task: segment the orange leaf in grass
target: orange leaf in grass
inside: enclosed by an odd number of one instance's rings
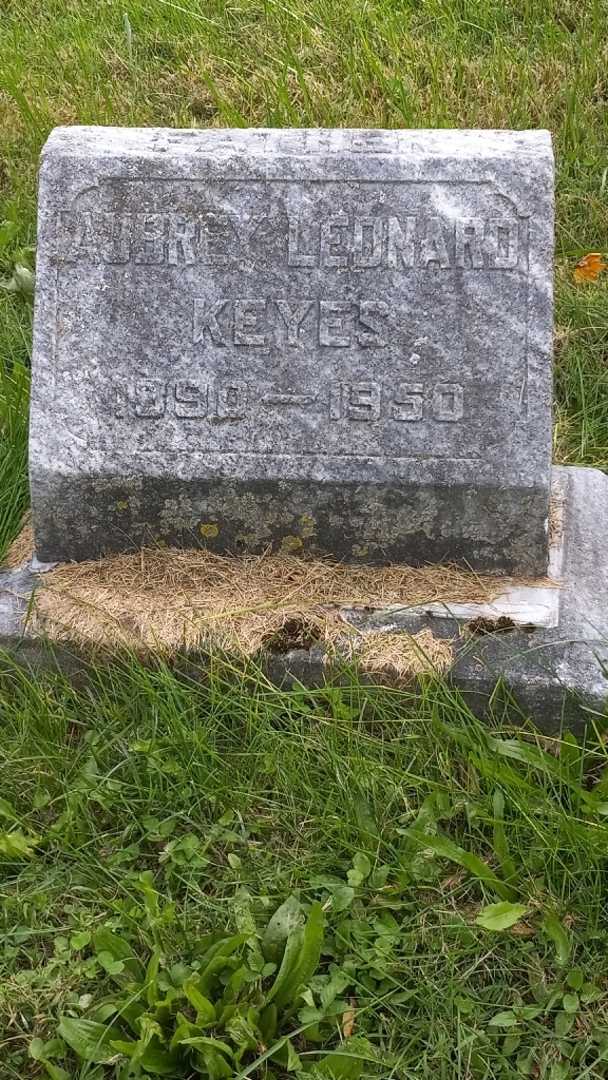
[[[592,252],[582,257],[577,263],[573,272],[573,279],[578,283],[588,281],[595,281],[601,272],[608,269],[608,265],[603,259],[603,254],[596,252]]]
[[[352,996],[349,1000],[350,1007],[343,1013],[342,1020],[342,1031],[344,1039],[352,1036],[355,1025],[355,1015],[356,999]]]

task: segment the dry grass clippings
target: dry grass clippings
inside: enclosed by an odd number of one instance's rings
[[[351,653],[360,668],[366,672],[395,678],[400,682],[405,682],[419,675],[426,673],[444,674],[451,666],[454,658],[452,645],[449,640],[436,637],[430,628],[425,628],[415,634],[411,635],[405,632],[386,631],[380,630],[368,631],[352,642]]]
[[[22,527],[19,533],[7,550],[3,563],[4,567],[10,569],[18,569],[25,563],[32,558],[34,546],[33,528],[31,522],[31,515],[29,512],[24,516]]]
[[[391,605],[409,606],[442,601],[487,602],[504,588],[504,579],[483,577],[452,566],[411,567],[398,565],[385,567],[353,566],[322,559],[307,560],[287,554],[233,557],[205,551],[157,548],[107,557],[98,561],[61,565],[44,575],[35,598],[33,625],[56,640],[68,640],[102,648],[125,646],[138,652],[187,650],[210,644],[251,656],[264,647],[286,651],[290,647],[309,647],[311,643],[335,640],[349,630],[338,614],[342,607],[382,608]],[[383,654],[391,643],[385,631],[378,647]],[[371,644],[367,662],[376,664]],[[401,644],[407,635],[394,634]]]

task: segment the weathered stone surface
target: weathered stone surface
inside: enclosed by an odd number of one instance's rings
[[[456,658],[447,678],[475,713],[500,712],[505,699],[513,703],[508,714],[509,720],[531,717],[545,732],[556,732],[565,724],[582,731],[587,720],[605,716],[608,705],[608,574],[606,570],[606,537],[608,533],[608,477],[593,468],[553,468],[553,477],[562,511],[561,558],[556,576],[558,619],[541,619],[539,625],[517,625],[496,633],[470,634],[465,627],[476,624],[473,610],[462,619],[406,609],[342,610],[343,618],[357,626],[362,633],[380,628],[412,634],[429,627],[435,636],[451,640]],[[0,573],[0,649],[34,673],[54,667],[78,681],[86,676],[87,658],[75,642],[54,643],[33,634],[28,622],[32,591],[38,583],[38,576],[25,568]],[[267,657],[267,672],[276,682],[320,685],[336,677],[321,646]],[[204,657],[198,655],[176,659],[177,668],[184,665],[191,678],[204,670]],[[486,604],[478,612],[488,630],[491,626]],[[502,695],[495,692],[499,682],[504,688]],[[505,615],[502,606],[495,611],[498,617]],[[100,654],[95,654],[95,664],[100,664]]]
[[[365,131],[191,131],[66,128],[53,131],[44,151],[40,188],[39,242],[31,436],[31,481],[37,552],[42,560],[79,559],[158,541],[207,544],[220,550],[284,548],[372,561],[461,560],[475,567],[533,574],[546,570],[550,459],[553,165],[549,134],[543,132]]]

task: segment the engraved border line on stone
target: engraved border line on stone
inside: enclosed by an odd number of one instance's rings
[[[75,208],[81,197],[91,191],[98,190],[107,183],[142,184],[150,183],[209,184],[213,185],[236,184],[303,184],[310,183],[333,184],[374,184],[380,186],[386,184],[425,185],[430,186],[435,184],[487,186],[494,195],[505,200],[511,207],[517,218],[528,223],[525,249],[526,311],[524,334],[524,374],[520,396],[522,419],[528,419],[527,392],[529,373],[529,329],[530,307],[532,301],[529,276],[530,246],[529,214],[521,211],[510,196],[506,195],[490,178],[441,177],[428,179],[398,177],[378,178],[344,177],[276,177],[267,175],[270,162],[266,162],[267,173],[265,177],[228,177],[219,179],[204,177],[161,177],[157,176],[137,177],[112,174],[99,177],[96,184],[89,185],[74,195],[70,203],[71,208]],[[447,457],[443,455],[403,455],[398,457],[390,455],[368,454],[367,459],[402,461],[422,460],[447,462],[454,461],[467,463],[478,461],[481,455],[462,457]],[[365,461],[365,456],[350,454],[330,455],[303,451],[298,456],[317,456],[323,459],[330,460],[355,457]],[[58,272],[63,268],[61,264],[55,268],[55,290],[54,331],[57,323]],[[272,451],[238,452],[248,456],[281,457]],[[55,355],[53,365],[53,394],[54,400],[58,389],[56,381],[57,364]],[[310,155],[289,155],[285,160],[308,160]],[[172,447],[172,452],[192,454],[192,449]],[[235,451],[209,450],[209,454],[225,455]],[[139,453],[154,453],[158,451],[139,448]],[[91,442],[87,438],[85,445],[90,448]],[[395,156],[390,153],[377,156]],[[487,272],[492,272],[492,268],[487,268]]]

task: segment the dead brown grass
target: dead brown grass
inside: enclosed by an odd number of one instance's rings
[[[352,643],[352,655],[361,669],[367,672],[395,679],[401,683],[426,672],[430,673],[443,674],[450,668],[453,660],[453,649],[450,641],[436,637],[430,628],[426,628],[413,635],[402,632],[385,632],[378,630],[367,633]]]
[[[63,565],[44,575],[35,597],[32,616],[34,627],[56,640],[66,640],[104,649],[124,646],[139,653],[169,651],[212,645],[250,656],[265,648],[308,647],[311,643],[350,640],[352,655],[361,655],[361,643],[352,649],[352,633],[340,615],[340,607],[408,606],[440,601],[489,601],[504,587],[506,579],[483,577],[452,566],[411,567],[407,566],[374,567],[345,565],[327,560],[306,560],[287,554],[235,557],[219,555],[203,550],[183,550],[158,548],[77,564]],[[407,635],[395,635],[394,643],[382,632],[382,648],[402,652]],[[379,663],[372,650],[367,657],[369,664]]]
[[[12,569],[16,569],[32,558],[34,547],[34,543],[33,530],[31,522],[31,515],[29,512],[24,516],[21,530],[6,552],[3,564],[6,568]]]
[[[553,490],[549,508],[549,535],[554,542],[558,540],[563,531],[564,525],[565,497],[564,493]]]

